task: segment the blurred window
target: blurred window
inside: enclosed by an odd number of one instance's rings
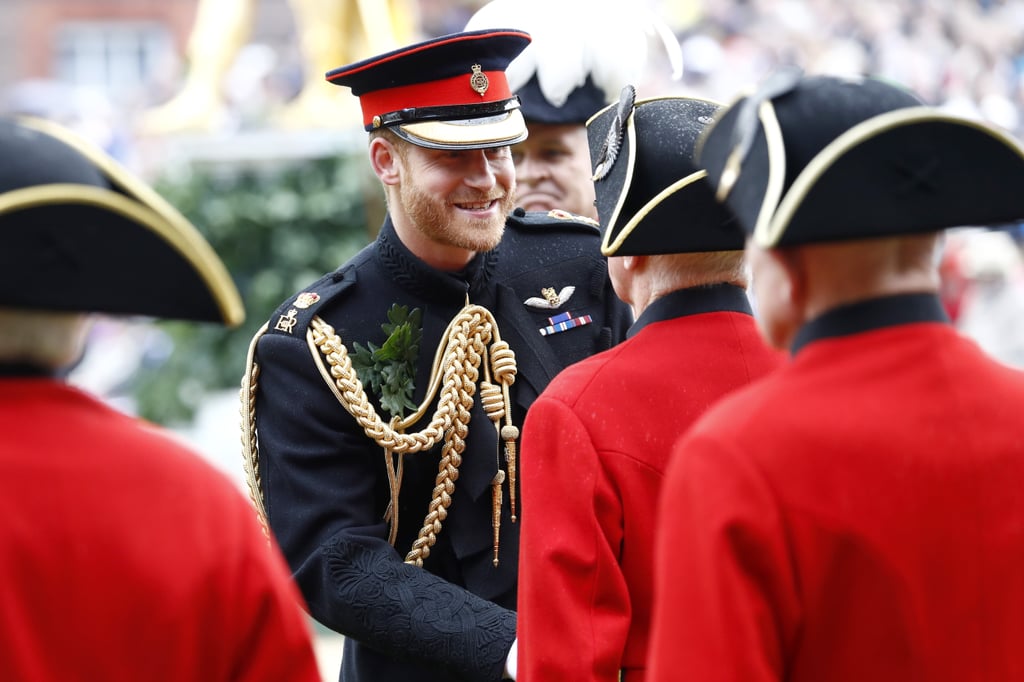
[[[169,31],[157,22],[134,22],[92,21],[65,23],[57,32],[54,72],[57,78],[67,83],[101,90],[114,99],[140,89],[152,76],[173,48]]]

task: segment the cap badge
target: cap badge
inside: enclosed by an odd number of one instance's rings
[[[597,156],[597,160],[592,177],[592,181],[599,181],[606,177],[610,171],[618,156],[627,128],[627,122],[633,111],[635,100],[635,90],[632,86],[628,85],[622,89],[616,111],[603,144]]]
[[[294,302],[294,306],[301,309],[306,309],[320,300],[320,295],[314,292],[301,292],[296,298]]]
[[[543,298],[539,297],[532,297],[528,298],[523,302],[527,306],[544,309],[554,309],[566,304],[573,294],[575,290],[575,286],[567,286],[557,292],[553,287],[546,287],[541,290]]]
[[[483,97],[489,88],[489,80],[486,74],[482,73],[482,68],[480,64],[474,64],[472,67],[472,74],[470,77],[470,87],[482,97]]]
[[[275,326],[275,330],[285,332],[291,334],[298,321],[296,317],[297,309],[291,308],[286,315],[281,315],[278,320]]]

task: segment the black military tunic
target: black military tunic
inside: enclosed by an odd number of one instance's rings
[[[405,248],[387,219],[377,239],[338,270],[304,289],[301,309],[293,296],[276,311],[256,346],[254,361],[258,368],[255,418],[259,447],[258,471],[269,524],[286,555],[314,618],[345,636],[341,680],[390,681],[499,680],[514,636],[519,527],[510,520],[509,495],[505,494],[500,531],[500,564],[494,567],[491,486],[500,446],[495,428],[475,399],[452,503],[435,546],[421,568],[402,562],[423,524],[437,476],[440,448],[404,455],[397,543],[391,547],[384,515],[390,499],[385,453],[343,407],[316,365],[305,333],[315,314],[333,327],[351,353],[354,342],[382,344],[386,336],[380,328],[392,303],[422,310],[422,335],[413,403],[423,400],[437,346],[447,326],[468,301],[492,311],[501,337],[514,351],[519,371],[510,390],[514,423],[521,427],[526,410],[549,381],[564,367],[621,341],[630,322],[630,310],[615,297],[599,247],[599,229],[581,219],[517,212],[509,218],[503,241],[490,252],[477,254],[464,271],[449,273],[430,268]],[[566,312],[575,322],[558,324]]]

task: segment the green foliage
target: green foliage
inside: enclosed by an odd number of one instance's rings
[[[382,330],[388,335],[383,345],[379,347],[369,341],[366,347],[357,342],[353,343],[352,364],[363,384],[380,397],[381,408],[393,416],[401,417],[417,408],[416,404],[412,402],[417,359],[422,335],[422,314],[419,308],[414,308],[410,313],[407,306],[392,304],[387,314],[388,322],[381,325]]]
[[[185,177],[163,177],[154,184],[157,190],[196,225],[224,261],[239,290],[246,309],[246,323],[234,330],[218,326],[167,321],[155,323],[173,343],[170,355],[144,362],[131,389],[141,416],[164,425],[189,422],[207,392],[239,386],[250,339],[284,299],[344,262],[374,237],[367,214],[367,198],[378,189],[368,178],[363,154],[308,160],[272,170],[253,168],[193,168]]]

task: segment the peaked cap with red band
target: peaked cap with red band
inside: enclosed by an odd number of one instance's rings
[[[329,71],[325,76],[329,82],[350,88],[359,97],[366,131],[386,127],[413,144],[435,149],[477,149],[509,145],[526,139],[527,132],[518,101],[509,88],[505,73],[507,66],[530,42],[530,34],[514,29],[489,29],[445,35]]]

